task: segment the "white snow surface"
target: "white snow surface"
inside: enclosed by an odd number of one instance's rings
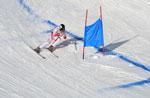
[[[113,50],[135,61],[145,65],[150,69],[150,17],[150,0],[78,0],[0,0],[0,98],[150,98],[150,70],[149,72],[141,68],[120,59],[116,56],[106,55],[99,53],[95,54],[96,50],[92,48],[85,48],[85,60],[82,60],[82,52],[83,42],[77,40],[77,45],[75,49],[74,41],[66,41],[61,48],[56,49],[55,54],[59,56],[59,58],[54,57],[53,55],[46,50],[43,50],[41,54],[47,58],[43,59],[30,49],[28,46],[36,47],[43,42],[47,40],[48,34],[42,32],[53,28],[53,26],[42,22],[42,20],[50,20],[57,24],[64,23],[66,26],[67,31],[72,32],[75,34],[83,37],[85,14],[86,9],[89,9],[88,24],[92,24],[99,16],[99,6],[101,3],[103,10],[103,19],[104,29],[105,45],[121,42],[127,40],[129,40],[117,47]],[[119,88],[120,85],[134,84],[124,88]],[[25,5],[24,6],[18,3],[22,1]],[[27,5],[31,10],[27,11]],[[71,40],[71,37],[67,38]]]

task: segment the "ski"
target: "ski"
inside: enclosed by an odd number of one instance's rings
[[[33,47],[32,47],[28,45],[28,47],[36,53],[36,54],[44,59],[46,59],[46,57],[42,55],[41,54],[36,52]],[[48,50],[54,57],[59,58],[59,56],[58,56],[52,52]]]
[[[41,55],[41,54],[36,52],[33,47],[29,46],[29,48],[35,52],[36,54],[44,59],[45,59],[47,58]]]
[[[48,50],[54,57],[59,58],[59,56],[58,56],[49,50]]]

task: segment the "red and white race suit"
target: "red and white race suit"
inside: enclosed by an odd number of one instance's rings
[[[40,49],[45,49],[50,47],[51,46],[55,47],[57,45],[63,41],[63,37],[66,36],[64,32],[60,31],[60,28],[59,27],[55,27],[57,28],[53,29],[53,31],[49,36],[48,40],[39,46]]]

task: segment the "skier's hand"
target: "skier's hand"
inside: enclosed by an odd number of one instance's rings
[[[67,37],[65,36],[62,37],[65,39],[67,39]]]

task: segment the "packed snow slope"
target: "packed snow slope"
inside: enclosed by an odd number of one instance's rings
[[[150,32],[150,0],[100,0],[76,0],[0,0],[0,98],[150,98]],[[99,16],[99,6],[101,3],[103,10],[104,36],[106,48],[110,50],[111,55],[104,55],[100,53],[96,53],[95,49],[87,47],[85,51],[85,60],[82,60],[82,50],[83,42],[74,39],[74,36],[68,35],[68,40],[60,44],[54,52],[60,58],[57,58],[46,50],[43,50],[41,54],[47,58],[43,59],[30,49],[29,46],[36,47],[43,42],[46,41],[50,30],[57,25],[64,23],[68,32],[68,33],[83,37],[84,28],[85,10],[89,8],[88,25],[93,23]]]

